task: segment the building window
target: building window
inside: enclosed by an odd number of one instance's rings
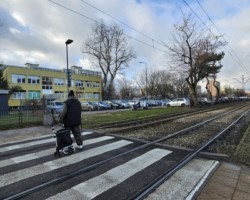
[[[25,75],[13,74],[12,75],[12,83],[25,83]]]
[[[99,88],[100,86],[99,82],[93,82],[93,87],[95,88]]]
[[[98,99],[99,101],[100,94],[98,93],[93,93],[94,97],[94,99]]]
[[[53,78],[49,77],[42,77],[42,89],[47,90],[52,90],[52,82]]]
[[[92,93],[85,93],[85,99],[91,99],[92,97]]]
[[[91,87],[92,83],[91,85],[91,82],[87,81],[84,83],[86,83],[86,87]]]
[[[37,76],[28,76],[28,84],[40,84],[40,78]]]
[[[64,79],[60,78],[54,78],[54,85],[61,86],[65,85],[64,84]]]
[[[65,92],[61,91],[55,91],[56,97],[56,98],[61,99],[63,99],[67,97],[67,94]]]
[[[40,99],[40,91],[28,91],[28,98],[31,99]]]
[[[78,92],[77,95],[78,99],[83,99],[84,97],[84,93],[82,92]]]
[[[75,82],[76,86],[81,87],[85,86],[84,85],[84,82],[81,80],[76,80]]]
[[[16,92],[12,94],[12,99],[26,99],[26,92],[24,91],[19,91],[21,92]]]

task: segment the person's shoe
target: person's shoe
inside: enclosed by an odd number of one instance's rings
[[[83,145],[79,145],[78,148],[80,150],[84,149],[83,148]]]

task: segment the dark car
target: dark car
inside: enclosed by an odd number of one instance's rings
[[[119,108],[124,108],[124,106],[121,101],[117,100],[113,100],[111,101],[119,107],[116,108],[121,109]]]
[[[103,101],[99,101],[101,102],[98,102],[98,104],[101,110],[106,110],[111,109],[111,104],[110,106],[107,102]]]

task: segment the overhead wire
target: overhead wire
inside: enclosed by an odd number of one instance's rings
[[[201,5],[200,2],[198,3],[201,8],[205,14],[206,14],[208,18],[216,28],[218,32],[219,32],[221,36],[222,35],[225,41],[230,48],[232,52],[231,52],[226,48],[224,47],[232,57],[238,64],[242,69],[244,71],[248,74],[249,74],[248,70],[245,67],[242,62],[232,49],[229,45],[227,41],[226,41],[224,37],[219,30],[212,21],[211,19],[205,10]],[[183,0],[183,1],[195,15],[200,21],[207,29],[212,35],[216,37],[216,36],[212,31],[200,17],[191,7],[186,1],[187,0]],[[197,0],[196,0],[197,2],[199,1]]]
[[[241,66],[244,67],[244,71],[246,71],[249,75],[249,72],[245,65],[244,64],[241,60],[237,55],[230,45],[226,40],[224,36],[219,29],[215,24],[212,19],[211,19],[206,11],[199,1],[200,0],[196,0],[198,4],[201,8],[208,18],[210,22],[211,22],[218,32],[224,39],[227,43],[227,45],[228,45],[230,49],[233,53],[240,63]],[[231,53],[230,54],[233,56]]]
[[[124,22],[116,18],[104,11],[91,4],[90,3],[83,0],[81,0],[82,2],[95,9],[104,14],[108,16],[114,20],[125,26],[138,33],[149,39],[153,42],[158,43],[158,44],[163,46],[165,47],[162,43],[145,34],[146,33],[143,33],[137,30]]]
[[[67,7],[52,0],[47,0],[50,2],[54,4],[67,10],[87,19],[96,23],[101,24],[100,22],[87,16],[72,9]],[[132,39],[147,46],[159,51],[165,53],[165,51],[161,49],[157,48],[153,45],[151,45],[145,42],[140,40],[125,33],[123,34],[127,36],[127,37]],[[107,27],[110,27],[106,25],[104,25]]]
[[[162,43],[143,33],[139,31],[125,23],[120,20],[119,20],[106,12],[87,2],[83,0],[80,0],[84,3],[97,10],[102,13],[106,15],[125,26],[138,33],[144,36],[145,38],[150,39],[153,43],[153,45],[147,43],[131,36],[125,33],[124,34],[130,38],[136,41],[154,49],[162,52],[165,53],[165,51],[161,49],[155,47],[154,42],[164,47],[165,47]],[[218,32],[224,39],[228,46],[229,46],[230,50],[224,47],[233,58],[246,73],[249,74],[249,72],[247,68],[246,68],[241,60],[234,51],[226,40],[225,38],[213,21],[211,19],[208,14],[204,8],[198,0],[196,0],[198,4],[203,11],[205,13],[209,20],[211,22]],[[85,15],[67,7],[52,0],[47,0],[67,10],[96,23],[100,23],[100,22]],[[212,35],[216,37],[216,36],[212,31],[200,17],[185,0],[182,1],[186,4],[186,5],[195,15],[206,28]],[[105,25],[105,26],[109,27],[106,25]]]

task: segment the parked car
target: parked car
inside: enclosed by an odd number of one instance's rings
[[[170,99],[164,99],[162,100],[161,101],[161,106],[167,106],[167,103],[171,101]]]
[[[138,101],[132,105],[131,104],[131,108],[132,110],[143,109],[148,109],[148,104],[146,100],[140,100]]]
[[[120,108],[124,108],[124,107],[120,101],[116,100],[111,100],[111,102],[117,105],[117,108],[122,109]]]
[[[134,105],[134,104],[138,103],[139,100],[129,100],[128,103],[130,106]]]
[[[185,98],[177,98],[167,103],[167,106],[181,106],[179,107],[189,106],[190,104],[189,100]]]
[[[212,100],[207,99],[209,98],[199,98],[197,99],[200,104],[205,105],[213,105],[214,103],[214,101]]]
[[[122,106],[115,103],[111,101],[103,101],[107,103],[111,106],[111,109],[117,109],[122,108]]]
[[[103,101],[99,101],[101,102],[98,102],[98,104],[101,110],[106,110],[111,109],[111,104],[110,106],[107,102]]]
[[[125,109],[126,108],[130,108],[130,106],[128,102],[129,101],[121,100],[121,102]]]
[[[123,100],[112,100],[113,103],[117,104],[123,108],[129,108],[132,106],[130,105],[129,104],[129,103]]]
[[[60,114],[62,111],[63,106],[63,102],[59,101],[49,101],[47,104],[47,108],[49,111],[50,112],[53,114]]]
[[[148,99],[147,102],[148,100],[148,104],[150,107],[154,106],[158,106],[159,105],[157,101],[153,99]]]
[[[93,102],[81,102],[81,103],[82,110],[91,111],[98,110],[99,109],[99,105],[97,103]]]

